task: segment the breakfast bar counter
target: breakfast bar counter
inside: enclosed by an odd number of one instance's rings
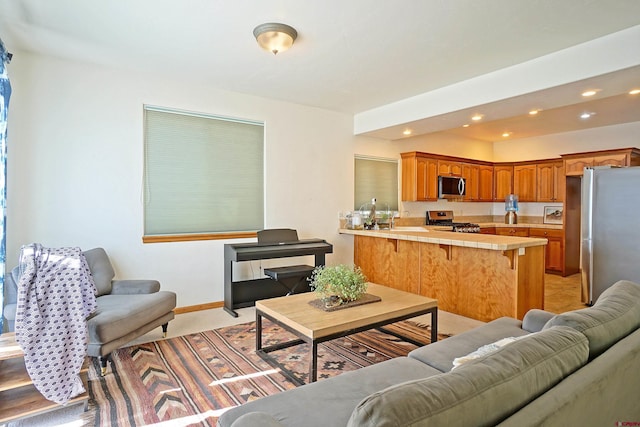
[[[522,318],[530,308],[544,309],[545,246],[548,239],[450,232],[434,227],[402,227],[389,230],[362,230],[340,229],[339,233],[354,236],[354,263],[361,268],[369,281],[436,299],[440,309],[482,321],[488,321],[504,316]]]

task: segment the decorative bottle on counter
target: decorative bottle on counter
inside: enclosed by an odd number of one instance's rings
[[[369,222],[368,220],[369,225],[369,229],[377,229],[376,216],[376,198],[372,198],[372,200],[371,204],[372,204],[369,215]]]

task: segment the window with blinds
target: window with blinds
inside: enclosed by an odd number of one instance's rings
[[[144,236],[220,233],[229,233],[264,229],[264,123],[246,121],[144,106]]]
[[[390,159],[356,156],[355,159],[355,174],[354,209],[358,210],[364,205],[370,203],[372,198],[376,198],[378,210],[384,209],[388,205],[389,209],[393,211],[398,210],[398,161],[394,159]]]

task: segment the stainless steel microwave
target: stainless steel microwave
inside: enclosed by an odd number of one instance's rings
[[[438,176],[438,197],[446,199],[447,198],[460,198],[466,194],[466,183],[464,178],[455,176]]]

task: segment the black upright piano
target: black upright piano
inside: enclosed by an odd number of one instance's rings
[[[231,244],[224,244],[224,310],[236,318],[238,314],[233,310],[254,305],[256,300],[271,298],[286,295],[287,291],[279,282],[271,277],[237,281],[233,281],[233,262],[314,255],[315,259],[315,266],[325,265],[325,254],[333,252],[333,245],[321,239],[308,239],[298,240],[296,230],[284,229],[258,231],[258,242]],[[281,274],[287,271],[287,267],[278,269]]]

